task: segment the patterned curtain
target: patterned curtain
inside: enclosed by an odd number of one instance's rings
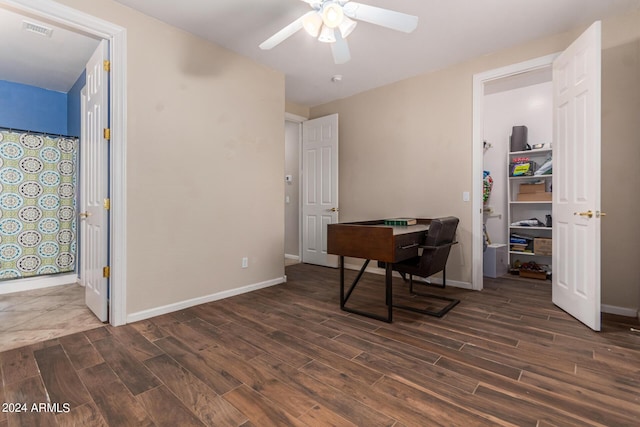
[[[76,174],[78,139],[73,137],[55,136],[0,128],[0,280],[19,278],[74,271],[76,254]]]

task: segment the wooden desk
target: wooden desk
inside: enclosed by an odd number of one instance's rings
[[[418,256],[418,247],[425,242],[426,235],[431,219],[418,219],[418,224],[410,226],[390,226],[384,225],[384,220],[332,224],[328,225],[327,245],[327,253],[339,255],[340,283],[340,306],[341,310],[392,323],[392,264]],[[371,313],[346,307],[347,302],[353,291],[371,260],[377,260],[385,263],[385,300],[388,312],[386,317]],[[366,259],[363,266],[345,295],[344,276],[344,256]]]

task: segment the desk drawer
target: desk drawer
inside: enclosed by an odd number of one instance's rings
[[[398,262],[418,256],[418,249],[419,245],[424,244],[426,236],[426,232],[419,232],[417,233],[412,233],[395,236],[395,262]]]

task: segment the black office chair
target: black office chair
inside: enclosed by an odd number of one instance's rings
[[[457,243],[455,237],[459,219],[455,217],[443,217],[431,221],[424,246],[420,246],[422,252],[419,256],[394,264],[392,269],[399,272],[406,282],[406,275],[409,274],[409,290],[411,294],[442,300],[449,302],[445,307],[437,311],[422,309],[404,305],[394,305],[396,307],[434,316],[441,317],[458,304],[460,300],[437,295],[415,292],[413,288],[414,283],[413,276],[427,278],[442,271],[442,286],[434,285],[428,282],[420,282],[416,284],[437,286],[442,288],[446,287],[446,264],[452,246]]]

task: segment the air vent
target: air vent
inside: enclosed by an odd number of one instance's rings
[[[42,25],[27,21],[23,21],[23,30],[41,35],[47,37],[51,37],[53,29]]]

